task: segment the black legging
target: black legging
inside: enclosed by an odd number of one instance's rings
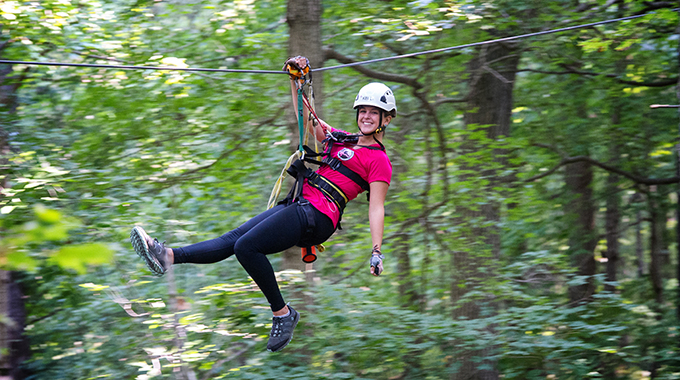
[[[327,240],[333,233],[335,229],[330,218],[312,207],[314,212],[315,228],[310,234],[306,233],[308,222],[303,210],[296,202],[290,205],[279,205],[262,213],[248,221],[239,227],[217,238],[180,248],[173,248],[174,264],[187,263],[209,264],[223,260],[235,254],[240,263],[259,287],[269,302],[272,311],[278,311],[285,307],[285,303],[281,294],[276,280],[274,271],[266,255],[280,252],[296,245],[301,246],[309,246],[319,244]]]

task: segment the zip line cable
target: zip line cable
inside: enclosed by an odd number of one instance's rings
[[[525,34],[484,41],[466,44],[443,48],[412,53],[351,63],[314,69],[311,70],[316,72],[354,66],[412,57],[429,54],[438,53],[455,50],[503,42],[532,37],[585,28],[600,25],[630,20],[643,17],[649,15],[657,13],[655,12],[650,12],[644,14],[624,17],[585,24],[538,32],[529,33]],[[680,8],[675,8],[670,11],[678,11]]]
[[[506,37],[490,40],[448,47],[393,56],[326,67],[319,68],[310,70],[313,72],[318,72],[374,63],[443,52],[491,44],[556,33],[586,28],[594,26],[632,20],[653,14],[657,12],[650,12],[642,14],[607,20],[561,28]],[[270,74],[289,74],[283,71],[268,70],[226,69],[193,68],[150,66],[120,65],[91,64],[77,63],[51,62],[26,61],[9,60],[0,60],[0,64],[16,64],[42,66],[88,67],[95,68],[117,69],[126,70],[156,70],[179,71],[212,72],[241,73]],[[678,11],[680,8],[675,8],[670,11]]]
[[[196,68],[192,68],[152,66],[120,65],[90,64],[73,63],[53,62],[23,61],[7,60],[0,60],[0,64],[21,64],[26,65],[49,66],[83,67],[114,69],[129,70],[160,70],[185,71],[208,72],[248,73],[265,74],[288,74],[282,71],[268,70],[224,69]]]

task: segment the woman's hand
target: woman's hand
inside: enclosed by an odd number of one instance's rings
[[[384,255],[383,255],[378,252],[373,252],[370,261],[370,268],[371,274],[375,276],[379,276],[383,271],[384,270],[383,263]]]

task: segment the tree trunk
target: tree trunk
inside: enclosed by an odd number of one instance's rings
[[[665,214],[662,210],[657,199],[656,194],[651,194],[649,198],[650,220],[650,262],[649,271],[656,302],[660,305],[663,301],[663,288],[660,256],[662,235],[662,229],[665,225]]]
[[[607,177],[606,194],[605,230],[607,249],[605,254],[606,258],[606,279],[605,290],[612,292],[617,288],[612,284],[617,281],[617,270],[619,258],[619,240],[620,218],[620,197],[618,191],[619,176],[613,173],[609,173]],[[617,104],[613,108],[612,116],[613,134],[620,123],[621,109],[616,99]],[[614,140],[610,149],[611,165],[617,166],[619,153],[619,148]]]
[[[309,58],[311,69],[323,67],[324,63],[324,56],[322,46],[322,34],[321,25],[322,5],[320,0],[289,0],[287,6],[287,22],[289,26],[289,43],[288,52],[290,57],[300,55]],[[323,118],[323,111],[322,106],[324,98],[323,83],[323,72],[318,72],[313,75],[313,86],[316,103],[316,111],[319,117]]]
[[[610,173],[607,178],[607,192],[605,223],[607,247],[606,256],[607,260],[606,265],[606,279],[605,290],[614,292],[617,288],[612,284],[617,281],[617,266],[619,259],[619,223],[620,219],[619,202],[619,197],[617,192],[618,176]]]
[[[613,292],[617,288],[612,284],[617,281],[617,271],[619,259],[619,240],[620,218],[620,198],[618,190],[618,186],[619,176],[609,172],[607,179],[606,194],[605,232],[607,245],[606,256],[607,260],[606,265],[606,279],[605,290]],[[612,134],[616,135],[620,127],[622,111],[622,101],[618,97],[614,97],[611,113]],[[620,148],[617,142],[621,140],[617,138],[613,138],[609,148],[610,156],[610,164],[613,166],[618,166],[620,152]],[[625,70],[625,62],[622,58],[617,60],[616,65],[616,74],[621,75]],[[619,13],[624,11],[620,8]]]
[[[397,261],[397,276],[399,285],[398,286],[400,297],[400,302],[403,307],[417,311],[419,307],[419,297],[416,286],[416,281],[412,274],[412,267],[409,252],[409,235],[404,233],[398,235],[395,240],[396,242],[394,251]]]
[[[635,246],[637,274],[638,278],[642,278],[644,274],[644,254],[642,232],[642,222],[643,222],[641,209],[644,199],[642,193],[636,192],[629,200],[630,204],[635,210]]]
[[[566,205],[566,211],[571,214],[573,218],[571,222],[572,226],[569,238],[570,255],[572,264],[577,270],[576,275],[585,277],[581,284],[569,287],[569,295],[572,305],[587,302],[594,293],[594,284],[593,277],[596,272],[596,263],[594,257],[594,252],[597,242],[595,227],[595,213],[596,209],[592,197],[593,168],[591,164],[586,162],[577,162],[566,166],[566,186],[573,198]]]
[[[641,211],[637,209],[636,214],[636,254],[637,274],[639,278],[642,278],[644,274],[644,255],[642,233],[642,229],[641,224],[642,222]]]
[[[30,357],[30,346],[23,334],[25,326],[25,307],[20,287],[14,280],[15,273],[0,270],[0,376],[7,376],[12,380],[22,380],[26,375],[20,367],[23,361]],[[9,164],[8,157],[10,150],[8,132],[1,126],[8,125],[11,121],[7,119],[7,115],[13,114],[16,109],[16,93],[21,83],[21,79],[12,78],[12,66],[3,64],[0,68],[0,115],[5,120],[0,120],[0,167],[5,167]],[[10,183],[6,172],[0,172],[0,188],[7,188]],[[3,41],[0,39],[0,46],[4,46]],[[0,47],[0,58],[3,52]]]
[[[287,5],[287,23],[289,27],[289,42],[288,51],[289,57],[301,55],[309,58],[311,69],[323,67],[323,60],[321,33],[321,22],[322,6],[320,0],[288,0]],[[283,269],[312,270],[311,266],[307,266],[301,261],[299,248],[294,247],[283,252]],[[323,90],[323,73],[315,73],[313,77],[313,84],[315,109],[317,114],[322,118]],[[295,111],[291,108],[287,115],[290,128],[295,137],[292,141],[292,149],[298,149],[298,126]],[[308,276],[308,281],[312,278]]]
[[[680,321],[680,182],[676,186],[676,231],[676,278],[677,282],[676,297],[676,318]],[[680,176],[680,141],[678,141],[675,146],[676,154],[676,175]],[[676,97],[679,105],[680,103],[680,75],[678,77],[678,82],[676,85]],[[680,45],[678,43],[677,52],[678,70],[680,74]],[[680,33],[680,25],[676,29],[676,33]],[[680,107],[678,110],[678,115],[680,118]],[[680,134],[680,123],[678,129],[678,134]]]
[[[482,47],[468,65],[470,76],[469,91],[467,107],[469,111],[463,116],[467,126],[484,126],[488,138],[494,140],[501,136],[508,136],[510,132],[513,88],[519,57],[518,50],[514,44],[496,44]],[[495,275],[495,269],[491,265],[498,260],[500,252],[500,238],[498,226],[500,205],[495,202],[489,202],[477,209],[461,207],[462,222],[467,232],[465,238],[468,245],[465,250],[453,253],[453,268],[454,278],[451,285],[451,295],[454,305],[469,292],[478,290],[484,292],[482,288],[484,280]],[[486,347],[479,350],[470,350],[456,360],[462,364],[457,373],[452,376],[453,379],[498,379],[499,375],[495,364],[485,359],[492,355],[494,347]],[[454,308],[453,314],[454,318],[464,317],[468,319],[480,318],[481,306],[493,306],[493,299],[487,298],[464,303]],[[494,178],[494,172],[476,165],[470,165],[461,169],[475,171],[488,178]],[[480,148],[474,141],[468,141],[464,146],[464,153],[473,153]],[[492,180],[486,187],[480,187],[476,189],[480,196],[494,188],[497,181]],[[482,370],[478,368],[482,362],[492,369]],[[503,157],[502,152],[496,152],[498,157]],[[463,180],[473,180],[469,176]]]
[[[8,376],[12,380],[20,380],[29,375],[21,368],[21,364],[30,357],[30,346],[28,341],[23,334],[26,318],[26,314],[22,291],[15,279],[16,272],[0,271],[0,314],[8,318],[4,321],[0,321],[0,347],[4,350],[8,350],[0,353],[0,376]]]

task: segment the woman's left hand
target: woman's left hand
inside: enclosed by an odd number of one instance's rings
[[[373,253],[370,260],[370,270],[372,275],[377,276],[378,276],[383,272],[384,268],[383,263],[384,255],[377,253]]]

